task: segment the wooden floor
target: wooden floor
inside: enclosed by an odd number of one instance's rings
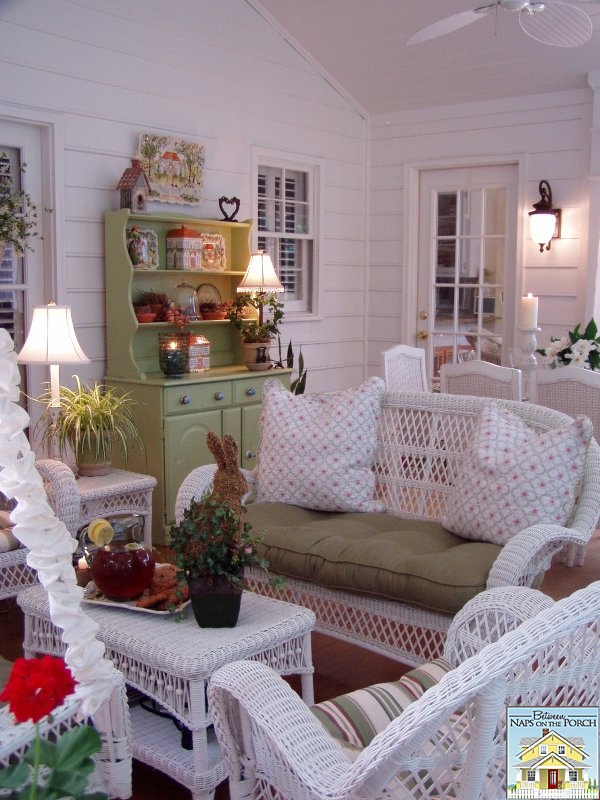
[[[315,669],[315,697],[317,702],[377,682],[397,679],[406,668],[396,662],[368,651],[320,634],[313,634],[313,658]],[[596,534],[588,546],[584,566],[572,568],[556,563],[546,575],[541,589],[555,599],[566,596],[595,580],[600,579],[600,532]],[[164,775],[135,761],[134,763],[132,800],[191,800],[190,792]],[[0,655],[10,660],[22,654],[22,613],[14,600],[0,601]],[[215,800],[230,800],[226,784],[222,784],[215,794]],[[289,681],[299,691],[299,682],[293,678]]]

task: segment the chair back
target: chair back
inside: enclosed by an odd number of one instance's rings
[[[481,360],[472,360],[457,364],[449,363],[442,365],[440,372],[440,389],[442,393],[457,394],[522,401],[522,374],[520,370]]]
[[[387,390],[396,391],[428,391],[425,357],[425,351],[420,348],[401,344],[383,351],[382,359],[384,378]]]
[[[594,436],[598,439],[600,435],[600,373],[574,366],[569,366],[553,369],[543,369],[532,371],[531,382],[531,401],[540,405],[560,411],[574,417],[583,414],[589,417],[593,425]]]

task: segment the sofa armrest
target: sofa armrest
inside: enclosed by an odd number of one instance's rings
[[[184,510],[189,506],[191,501],[200,499],[212,490],[214,478],[217,468],[217,464],[210,464],[197,467],[189,473],[183,481],[178,491],[175,504],[175,520],[178,525],[183,517]],[[244,469],[240,469],[248,483],[249,491],[242,499],[242,504],[249,502],[254,493],[255,482],[254,473]]]
[[[73,538],[77,538],[81,509],[80,497],[75,476],[71,468],[59,460],[51,459],[36,459],[35,466],[42,479],[49,504],[56,517],[63,522]]]
[[[533,586],[549,568],[554,555],[561,551],[564,546],[570,544],[585,545],[588,539],[576,530],[556,525],[541,524],[532,526],[520,532],[504,545],[490,571],[487,583],[487,589],[499,586]]]
[[[509,631],[515,629],[526,620],[555,604],[551,598],[538,590],[521,586],[500,586],[480,593],[467,603],[455,616],[449,628],[444,647],[444,658],[455,666],[478,652],[482,647],[498,639]]]

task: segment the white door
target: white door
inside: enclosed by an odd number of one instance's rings
[[[505,364],[512,344],[516,299],[516,246],[518,165],[502,165],[424,171],[420,173],[419,194],[419,232],[417,298],[417,343],[427,351],[428,373],[434,386],[442,364],[472,357]]]
[[[27,192],[36,208],[38,221],[37,228],[39,236],[30,239],[31,250],[27,249],[22,257],[14,253],[11,247],[2,248],[0,255],[0,327],[7,329],[14,340],[17,352],[21,349],[29,329],[33,306],[46,303],[52,298],[45,296],[46,288],[51,282],[50,270],[45,268],[45,261],[42,212],[43,208],[42,176],[43,172],[41,130],[37,125],[0,120],[0,168],[10,176],[12,187]],[[38,395],[42,384],[50,378],[46,367],[21,367],[21,387],[24,393]],[[34,421],[39,415],[39,407],[35,403],[23,401]]]

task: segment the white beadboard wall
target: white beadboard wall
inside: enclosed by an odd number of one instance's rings
[[[376,116],[371,118],[369,315],[367,374],[380,374],[381,350],[401,341],[412,343],[402,332],[416,330],[416,299],[403,296],[404,267],[408,244],[405,240],[405,166],[412,165],[452,166],[477,159],[520,157],[525,175],[521,176],[522,239],[517,244],[517,286],[539,296],[539,346],[544,346],[552,335],[561,335],[576,323],[589,320],[593,312],[593,294],[588,288],[595,285],[595,263],[588,267],[589,168],[593,91],[587,89],[576,91]],[[541,179],[549,180],[552,188],[554,206],[562,208],[562,239],[553,243],[551,251],[541,254],[528,235],[527,213],[539,198],[538,185]]]
[[[93,363],[79,372],[85,380],[102,380],[105,370],[103,214],[120,206],[114,186],[134,155],[140,132],[178,135],[204,143],[206,154],[204,199],[201,207],[169,206],[171,211],[221,218],[217,199],[223,195],[241,198],[240,220],[251,216],[253,147],[317,160],[322,170],[320,281],[321,300],[319,320],[286,322],[282,339],[301,346],[310,372],[308,391],[334,390],[356,384],[364,377],[366,326],[365,322],[367,185],[367,123],[360,112],[243,0],[5,0],[0,5],[0,101],[5,109],[60,115],[64,128],[64,173],[56,176],[64,185],[65,296],[58,299],[71,305],[80,341]]]

